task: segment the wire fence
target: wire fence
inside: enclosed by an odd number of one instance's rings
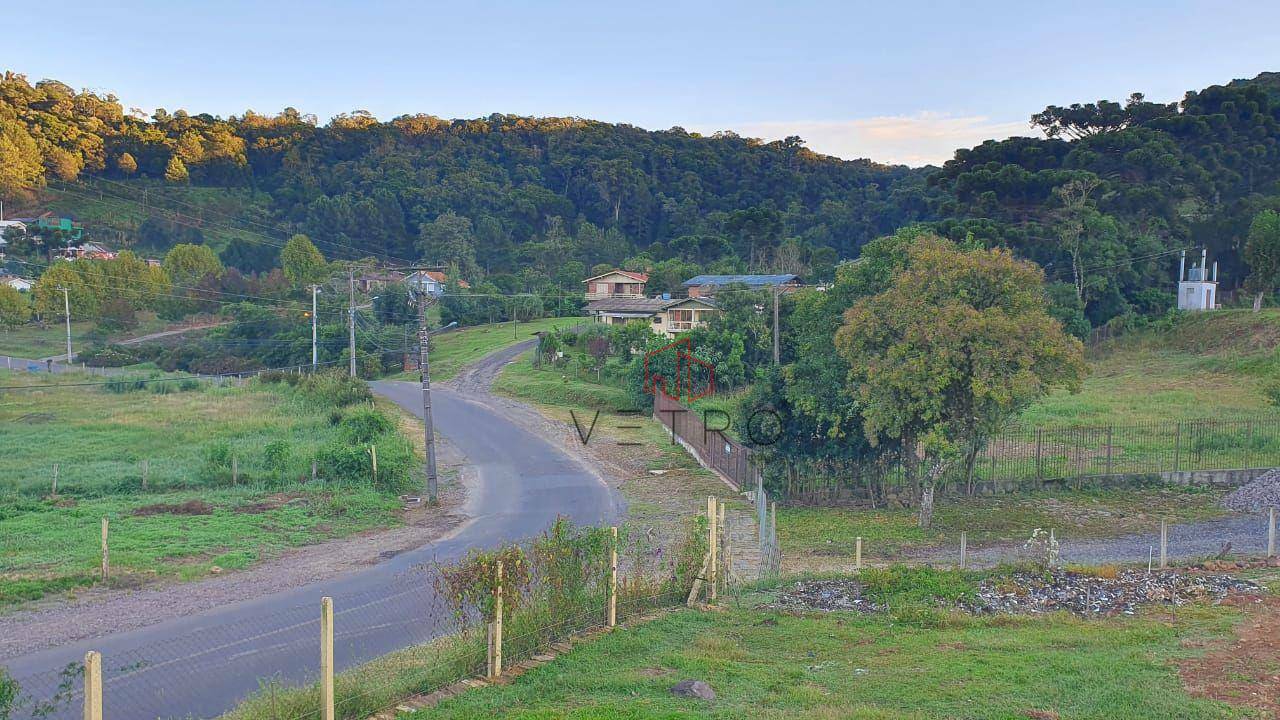
[[[1199,472],[1232,472],[1280,466],[1280,418],[1258,417],[1239,419],[1209,419],[1135,424],[1062,427],[1013,427],[987,440],[968,462],[960,462],[944,477],[940,491],[948,494],[991,495],[1080,486],[1101,481],[1119,484],[1144,479],[1157,479],[1184,483],[1208,481],[1188,475]],[[783,496],[792,503],[899,500],[910,502],[926,469],[922,460],[905,461],[893,456],[874,461],[849,463],[837,471],[797,473],[781,486]]]
[[[133,640],[164,635],[164,626],[100,639],[91,645],[100,654],[102,715],[90,715],[85,696],[95,697],[93,663],[79,646],[19,657],[8,664],[18,692],[7,708],[0,693],[0,717],[15,719],[101,717],[140,718],[228,718],[232,720],[300,720],[324,717],[324,679],[331,677],[337,719],[360,720],[404,702],[492,672],[495,645],[486,629],[494,624],[493,607],[452,595],[443,575],[478,567],[470,557],[451,565],[423,564],[383,579],[378,576],[335,580],[318,590],[291,594],[298,602],[281,608],[269,597],[217,610],[189,623],[191,630],[150,642]],[[574,566],[535,563],[525,584],[516,588],[520,600],[508,606],[499,646],[504,668],[519,666],[573,636],[685,603],[697,573],[686,568],[691,557],[703,557],[711,536],[656,548],[646,536],[624,537],[609,548],[583,553],[578,545],[553,546]],[[529,558],[545,557],[547,551],[534,540],[528,547]],[[322,612],[321,593],[332,599],[331,623]],[[323,660],[326,635],[332,638],[331,666]],[[721,586],[735,581],[726,563]],[[610,564],[610,549],[618,553]]]

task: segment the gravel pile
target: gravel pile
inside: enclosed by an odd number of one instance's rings
[[[1223,506],[1232,511],[1256,513],[1261,512],[1273,507],[1280,508],[1280,469],[1273,469],[1263,474],[1253,481],[1233,491],[1225,496],[1222,501]]]
[[[1254,583],[1229,576],[1169,571],[1122,570],[1113,579],[1056,570],[1048,574],[1025,572],[983,580],[974,600],[960,603],[958,608],[976,614],[1035,614],[1063,611],[1082,616],[1132,615],[1140,604],[1159,602],[1176,606],[1197,601],[1219,602],[1228,595],[1260,593],[1264,590]],[[764,607],[781,610],[882,612],[889,608],[863,597],[861,584],[855,579],[800,580],[781,590],[775,601]]]
[[[1189,574],[1167,571],[1148,573],[1144,570],[1122,570],[1114,579],[1076,574],[1058,570],[1048,575],[1025,573],[984,581],[979,588],[977,600],[963,607],[974,613],[1034,614],[1058,611],[1064,611],[1083,616],[1096,615],[1132,615],[1140,604],[1158,602],[1177,606],[1196,601],[1219,601],[1232,593],[1260,593],[1263,589],[1255,583],[1225,575]]]
[[[818,610],[825,611],[856,610],[864,612],[877,612],[886,608],[862,597],[862,584],[852,579],[827,579],[798,581],[779,592],[776,600],[766,607],[793,610]]]

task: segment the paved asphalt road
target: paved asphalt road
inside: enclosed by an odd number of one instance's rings
[[[105,715],[115,718],[215,717],[260,687],[260,678],[274,677],[287,684],[312,679],[318,660],[318,609],[321,596],[333,596],[337,615],[336,652],[339,670],[448,631],[450,624],[421,568],[407,575],[416,565],[460,558],[470,549],[531,538],[562,514],[581,524],[599,524],[616,519],[619,510],[614,496],[596,475],[550,441],[521,428],[490,407],[447,389],[434,389],[432,397],[436,428],[464,453],[479,473],[467,507],[474,520],[446,539],[391,558],[373,567],[315,584],[143,628],[7,660],[4,664],[24,685],[52,687],[58,670],[80,660],[90,648],[103,653]],[[421,394],[417,383],[383,381],[371,383],[375,391],[421,416]],[[74,689],[49,717],[80,717],[79,679],[67,684]],[[525,348],[524,344],[501,354],[507,360]],[[425,628],[421,618],[436,618]]]

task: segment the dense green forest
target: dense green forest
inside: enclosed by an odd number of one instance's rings
[[[1030,119],[1043,137],[994,140],[958,152],[943,168],[911,168],[832,158],[809,151],[798,137],[768,144],[726,133],[705,137],[676,128],[657,132],[575,118],[531,118],[502,115],[459,121],[414,114],[383,122],[359,111],[321,124],[291,108],[271,117],[251,112],[227,118],[158,110],[149,117],[127,109],[117,99],[7,72],[0,83],[0,193],[11,208],[129,203],[122,244],[162,251],[178,242],[206,242],[218,250],[222,261],[246,274],[266,271],[279,263],[269,239],[305,232],[330,259],[372,256],[389,262],[422,261],[453,265],[464,279],[506,292],[572,291],[590,267],[604,263],[651,270],[651,291],[678,290],[680,280],[699,271],[777,270],[828,281],[838,260],[856,257],[865,243],[911,223],[925,223],[941,235],[977,245],[1005,247],[1044,266],[1055,313],[1076,333],[1127,312],[1160,313],[1171,305],[1177,249],[1208,246],[1228,289],[1244,283],[1243,246],[1250,223],[1261,210],[1280,208],[1280,86],[1274,73],[1188,93],[1180,103],[1154,104],[1136,94],[1127,100],[1045,108]],[[176,197],[225,199],[216,213],[194,212]]]

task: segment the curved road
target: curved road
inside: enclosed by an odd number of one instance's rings
[[[439,431],[464,453],[477,472],[477,481],[468,500],[468,514],[474,518],[449,537],[391,558],[376,566],[315,584],[130,631],[7,660],[3,663],[26,691],[42,702],[57,689],[60,671],[92,649],[103,653],[105,716],[123,718],[216,717],[259,688],[261,678],[274,678],[288,685],[313,679],[318,662],[318,617],[320,597],[333,596],[336,613],[336,661],[340,670],[450,631],[454,621],[432,590],[430,571],[417,566],[462,558],[471,548],[485,548],[533,537],[562,515],[580,524],[600,524],[616,519],[619,509],[612,492],[593,472],[550,440],[524,429],[487,404],[447,388],[433,388],[433,415]],[[421,395],[418,383],[381,381],[372,383],[373,389],[421,417]],[[68,691],[48,717],[80,717],[79,678],[63,682]],[[529,347],[525,342],[484,359],[485,369],[496,369]]]

